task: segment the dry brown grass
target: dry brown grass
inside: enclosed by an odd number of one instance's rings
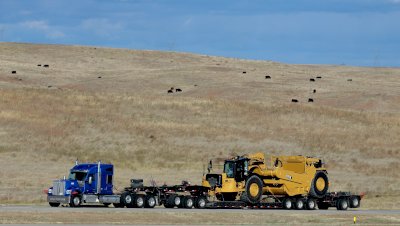
[[[396,195],[377,205],[367,201],[369,208],[399,208],[389,204],[392,199],[399,201],[400,173],[400,139],[400,69],[301,65],[290,65],[259,61],[249,61],[187,54],[77,47],[0,43],[0,162],[1,166],[0,199],[1,203],[32,202],[43,202],[45,197],[39,193],[50,184],[52,179],[60,177],[65,174],[76,158],[85,161],[103,160],[114,163],[116,167],[117,187],[123,187],[131,177],[153,178],[159,183],[178,183],[184,178],[196,183],[200,182],[204,162],[211,157],[224,157],[256,151],[263,151],[268,154],[307,155],[322,157],[328,164],[332,190],[367,191],[368,197]],[[182,93],[169,95],[165,92],[172,86],[182,88]],[[322,79],[311,84],[308,79],[321,74]],[[301,100],[299,104],[289,103],[293,96]],[[307,97],[314,97],[315,103],[304,103]],[[37,67],[39,63],[51,65],[48,69]],[[264,74],[272,75],[272,80],[264,80]],[[17,70],[17,75],[11,75],[11,70]],[[310,93],[316,87],[317,94]],[[248,71],[246,75],[240,74],[244,70]],[[347,78],[352,78],[353,82],[347,82]]]

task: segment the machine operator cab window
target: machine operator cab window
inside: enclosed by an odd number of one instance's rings
[[[248,163],[247,159],[238,159],[240,160],[230,161],[226,161],[224,167],[224,173],[226,173],[227,177],[230,178],[235,178],[235,179],[237,182],[245,180],[245,178],[247,175],[247,171]]]
[[[235,174],[234,172],[235,168],[235,162],[231,161],[226,161],[224,165],[224,174],[225,172],[228,178],[234,178]]]

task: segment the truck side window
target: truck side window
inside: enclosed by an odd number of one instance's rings
[[[107,175],[107,184],[112,184],[112,175]]]

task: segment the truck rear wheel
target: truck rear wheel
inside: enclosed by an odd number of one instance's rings
[[[254,204],[258,203],[261,199],[262,195],[263,183],[261,179],[257,176],[255,175],[253,175],[246,181],[245,190],[247,197],[247,202]]]
[[[156,205],[156,200],[154,196],[152,195],[147,195],[145,199],[145,206],[143,207],[148,208],[154,208]]]
[[[348,204],[348,200],[343,198],[341,200],[340,198],[337,202],[337,210],[347,210],[349,205]]]
[[[206,197],[202,196],[200,196],[196,198],[195,203],[195,208],[202,209],[204,209],[206,205],[207,201]]]
[[[60,203],[54,203],[50,202],[49,205],[52,207],[56,207],[60,206]]]
[[[315,176],[312,182],[311,183],[309,194],[313,197],[318,198],[322,198],[327,192],[329,187],[329,183],[327,175],[324,171],[320,171],[316,172]]]
[[[134,201],[133,204],[135,208],[143,208],[145,204],[145,200],[143,195],[137,195],[134,197]]]
[[[128,192],[124,192],[121,196],[121,197],[123,204],[124,205],[128,208],[132,208],[134,207],[133,204],[133,199],[132,195]]]

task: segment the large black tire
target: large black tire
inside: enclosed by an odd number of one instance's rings
[[[356,196],[351,196],[349,200],[350,209],[351,208],[356,208],[360,207],[360,198]]]
[[[78,195],[73,195],[75,196],[71,196],[70,203],[69,202],[70,207],[79,207],[81,204],[81,197]]]
[[[196,198],[195,201],[195,208],[202,209],[204,209],[208,201],[206,197],[202,196],[200,196]]]
[[[128,208],[132,208],[134,207],[133,203],[134,199],[132,195],[128,192],[123,192],[121,196],[121,200],[124,206],[126,206]]]
[[[327,210],[329,207],[329,203],[323,202],[318,202],[318,209],[323,210]]]
[[[293,203],[292,199],[288,198],[284,198],[286,199],[283,199],[282,204],[284,209],[291,209],[293,207]]]
[[[258,176],[254,175],[247,179],[245,187],[245,192],[247,196],[247,202],[253,204],[259,203],[262,197],[263,182],[262,181]]]
[[[152,195],[147,195],[145,198],[145,203],[144,207],[147,208],[154,208],[156,205],[156,198]]]
[[[349,206],[348,200],[344,198],[340,198],[342,199],[337,200],[336,206],[337,208],[337,210],[347,210]]]
[[[305,206],[307,210],[315,210],[317,205],[316,200],[312,198],[308,198],[305,203]]]
[[[310,190],[309,192],[310,196],[317,198],[321,198],[325,196],[329,188],[329,183],[327,175],[324,171],[319,171],[315,174],[314,178],[311,183]]]
[[[60,203],[55,203],[49,202],[49,205],[52,207],[56,207],[60,206]]]
[[[145,197],[142,195],[135,195],[133,201],[133,206],[136,208],[143,208],[145,204]]]
[[[193,208],[194,202],[192,197],[190,196],[186,196],[182,198],[182,202],[183,208],[185,208],[189,209]]]

